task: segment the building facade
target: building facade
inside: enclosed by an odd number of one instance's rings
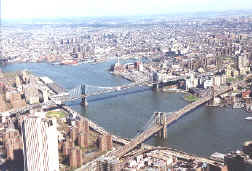
[[[24,170],[27,171],[59,171],[59,164],[58,143],[56,125],[56,121],[42,118],[34,116],[31,116],[24,119],[22,127],[23,144],[24,144],[23,150],[24,160]]]

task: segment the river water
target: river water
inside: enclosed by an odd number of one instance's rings
[[[205,106],[201,106],[173,125],[169,127],[167,132],[168,136],[167,140],[162,140],[158,137],[152,137],[147,143],[154,145],[173,147],[191,153],[203,156],[207,156],[217,151],[224,153],[241,148],[243,141],[252,140],[252,121],[243,120],[244,118],[251,115],[239,109],[225,108],[213,108]],[[78,101],[70,103],[73,108],[85,116],[94,121],[109,131],[122,137],[132,138],[137,134],[137,130],[141,130],[151,116],[155,111],[168,112],[176,111],[187,104],[183,99],[183,94],[177,93],[154,92],[150,90],[138,91],[132,93],[122,94],[114,97],[106,96],[89,98],[89,105],[87,109],[81,106]],[[42,63],[16,64],[12,64],[2,67],[2,71],[15,71],[25,69],[31,71],[36,75],[49,77],[62,86],[67,89],[71,89],[81,84],[85,84],[97,86],[112,86],[130,83],[128,81],[110,74],[107,70],[114,61],[94,65],[92,64],[84,64],[76,66],[65,66]]]

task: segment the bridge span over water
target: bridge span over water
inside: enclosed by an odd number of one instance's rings
[[[187,105],[183,108],[175,112],[167,114],[168,113],[163,113],[159,112],[155,113],[150,122],[149,120],[148,123],[150,126],[148,125],[146,130],[139,135],[132,139],[129,143],[115,151],[110,155],[113,157],[120,158],[122,157],[130,151],[132,150],[145,141],[155,134],[159,132],[162,137],[166,139],[166,128],[180,119],[184,116],[189,112],[195,109],[201,105],[206,103],[208,102],[217,96],[218,96],[232,90],[233,89],[230,85],[230,87],[225,87],[213,92],[213,93],[207,96]]]
[[[62,103],[73,101],[81,99],[83,103],[87,103],[86,100],[87,97],[104,95],[107,94],[125,91],[126,90],[134,88],[148,86],[152,86],[152,82],[150,81],[143,81],[141,82],[135,82],[123,85],[110,87],[105,87],[89,85],[85,84],[77,86],[77,87],[70,90],[67,93],[55,95],[56,96],[51,96],[50,98],[55,101],[59,101]]]
[[[15,109],[0,113],[1,116],[8,116],[18,114],[22,114],[28,111],[33,109],[38,108],[49,106],[55,106],[64,104],[64,103],[73,101],[81,99],[83,104],[87,106],[87,97],[103,95],[111,93],[121,92],[129,89],[139,87],[152,86],[152,82],[148,81],[143,81],[145,82],[136,82],[128,84],[118,86],[110,87],[104,87],[88,85],[80,85],[68,91],[63,93],[50,96],[48,101],[42,103],[36,104],[27,105],[21,108]]]
[[[106,87],[98,86],[83,84],[69,90],[69,91],[50,96],[48,101],[41,103],[37,104],[27,105],[21,108],[15,109],[10,110],[6,112],[2,112],[0,115],[3,116],[8,116],[16,114],[22,114],[32,109],[39,108],[45,106],[52,106],[64,104],[64,103],[82,99],[81,100],[83,105],[87,106],[88,104],[87,99],[88,97],[97,96],[115,93],[119,93],[133,88],[154,87],[152,85],[163,84],[163,82],[156,82],[154,83],[150,80],[144,81],[140,81],[127,84],[123,85],[110,87],[108,86]],[[173,81],[183,79],[184,77],[185,76],[181,77],[178,77],[168,81]],[[51,87],[47,87],[53,91],[56,91]]]

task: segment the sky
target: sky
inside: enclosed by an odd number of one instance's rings
[[[134,15],[157,14],[165,14],[176,13],[191,12],[214,11],[221,11],[233,9],[252,9],[252,0],[1,0],[1,11],[3,19],[17,19],[34,18],[63,17],[86,16],[121,16]]]

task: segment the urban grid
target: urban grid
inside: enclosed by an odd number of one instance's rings
[[[181,16],[177,17],[161,16],[156,16],[144,18],[130,18],[99,20],[88,19],[83,23],[30,23],[14,25],[1,23],[1,32],[0,61],[1,65],[0,76],[0,170],[7,171],[139,171],[145,170],[150,171],[252,171],[252,136],[238,149],[234,149],[226,153],[216,152],[207,157],[182,151],[169,146],[156,146],[146,141],[152,137],[156,137],[169,142],[169,129],[181,123],[192,111],[197,110],[203,105],[213,109],[228,108],[235,110],[241,110],[246,113],[252,112],[252,12],[231,14],[227,12],[212,16]],[[81,104],[81,108],[88,111],[96,101],[88,101],[100,97],[122,98],[122,94],[128,96],[137,92],[141,95],[142,91],[164,94],[183,94],[184,106],[175,111],[157,111],[152,113],[141,130],[137,130],[134,137],[124,137],[106,129],[102,125],[85,115],[82,110],[77,110],[72,103],[76,102]],[[10,71],[4,69],[10,66],[20,66],[28,64],[37,64],[43,70],[47,72],[47,68],[42,68],[45,63],[56,68],[73,68],[87,65],[97,67],[106,63],[104,73],[108,73],[110,77],[124,80],[124,84],[112,85],[91,85],[87,83],[66,87],[47,75],[42,75],[29,69]],[[246,123],[251,124],[252,117],[245,117]]]

